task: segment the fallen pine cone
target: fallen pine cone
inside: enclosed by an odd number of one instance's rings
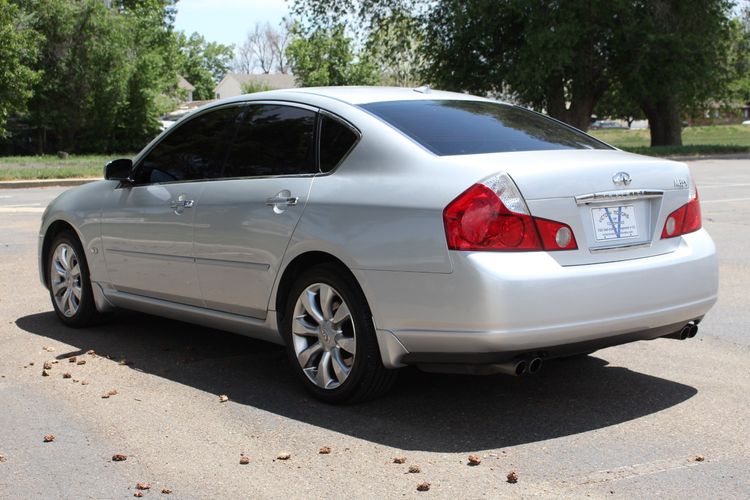
[[[118,394],[118,391],[115,389],[113,389],[107,392],[108,397],[109,396],[114,396]]]
[[[47,352],[53,352],[56,350],[52,347],[44,346],[43,349],[44,350]]]
[[[138,491],[134,493],[133,496],[136,497],[140,498],[144,496],[142,492]]]
[[[151,487],[150,483],[137,483],[136,485],[136,489],[141,490],[149,490]]]
[[[43,370],[42,372],[42,376],[44,377],[48,377],[49,376],[49,372],[47,370]]]
[[[518,474],[514,471],[510,471],[507,475],[507,482],[513,484],[517,483],[518,479]]]
[[[219,397],[219,401],[222,403],[229,401],[229,397],[226,395],[220,395]]]
[[[429,491],[431,484],[427,482],[422,482],[417,485],[417,491],[423,492],[424,491]]]
[[[49,361],[45,361],[43,364],[43,369],[48,370],[52,369],[52,365]]]
[[[277,459],[280,460],[288,460],[291,458],[291,454],[288,452],[282,452],[277,455]]]
[[[421,473],[421,467],[418,465],[410,465],[408,469],[408,473]]]
[[[55,440],[55,436],[50,434],[51,435],[45,435],[43,438],[43,442],[48,443],[48,442],[52,442]]]
[[[472,466],[476,466],[480,464],[481,464],[481,459],[479,456],[475,455],[469,455],[468,458],[468,465]]]
[[[246,465],[250,463],[250,461],[249,457],[242,455],[239,461],[240,464],[242,465]]]
[[[394,458],[393,459],[393,463],[398,464],[404,464],[406,461],[406,457],[396,457]]]
[[[89,385],[89,382],[86,380],[82,380],[81,383],[81,385]]]
[[[115,462],[123,461],[127,460],[127,456],[123,454],[114,454],[112,457],[112,461],[117,461]]]
[[[691,460],[697,462],[703,462],[705,459],[706,458],[702,455],[696,455],[692,457],[691,456]]]
[[[79,365],[84,365],[86,364],[86,360],[82,360],[84,359],[77,361],[76,364]]]
[[[0,454],[0,463],[5,462],[6,462],[7,458],[3,455]]]
[[[77,357],[76,356],[72,356],[68,358],[69,363],[75,363],[77,361]]]
[[[68,372],[64,373],[63,373],[62,377],[65,379],[69,379],[72,378],[72,375]]]
[[[319,454],[330,454],[331,452],[331,448],[327,446],[326,446],[319,448]]]
[[[161,491],[162,494],[171,494],[172,492],[172,490],[168,488],[163,488]]]

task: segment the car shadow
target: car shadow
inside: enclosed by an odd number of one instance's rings
[[[295,378],[282,347],[224,332],[138,313],[120,312],[103,325],[83,330],[70,329],[62,325],[52,311],[21,317],[16,322],[18,327],[32,334],[76,346],[77,350],[59,354],[60,358],[80,354],[92,349],[99,355],[126,362],[130,368],[161,377],[210,393],[228,395],[232,401],[372,442],[401,449],[446,452],[464,452],[505,447],[586,432],[639,418],[679,404],[698,393],[693,387],[619,367],[610,367],[606,361],[595,356],[549,362],[536,377],[438,375],[405,368],[392,392],[378,400],[351,406],[330,406],[311,399]]]

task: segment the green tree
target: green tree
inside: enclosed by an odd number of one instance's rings
[[[731,76],[728,89],[730,99],[734,99],[744,102],[750,102],[750,6],[743,10],[741,15],[731,20],[730,29],[731,34],[730,49],[728,55],[728,70]]]
[[[436,84],[453,90],[510,95],[516,100],[586,131],[595,106],[611,85],[609,62],[617,40],[614,34],[620,28],[620,18],[628,3],[623,0],[589,1],[510,0],[440,0],[426,18],[426,54],[429,61],[427,76]]]
[[[29,27],[26,18],[18,6],[10,4],[7,0],[0,0],[0,138],[7,135],[6,126],[8,118],[12,115],[25,111],[27,102],[32,93],[32,85],[38,80],[39,74],[30,68],[37,56],[37,44],[39,40],[38,34]]]
[[[606,92],[598,102],[594,110],[595,114],[600,118],[611,118],[624,120],[628,123],[628,127],[632,126],[633,121],[645,119],[645,115],[637,102],[635,101],[615,82],[611,88]]]
[[[648,119],[652,146],[682,145],[681,128],[683,113],[693,107],[712,98],[723,97],[731,76],[725,64],[731,40],[730,17],[733,2],[729,0],[653,0],[646,2],[634,2],[622,19],[622,28],[618,30],[618,51],[612,59],[616,77],[624,91],[639,104]]]
[[[416,0],[293,0],[291,10],[292,15],[299,20],[304,20],[304,28],[308,34],[321,27],[343,26],[347,35],[353,38],[353,45],[363,48],[360,53],[375,69],[379,77],[379,83],[387,85],[412,86],[421,84],[426,62],[422,51],[423,35],[422,15],[429,6],[428,2]],[[302,27],[298,21],[297,30]]]
[[[176,84],[176,67],[173,62],[176,48],[171,22],[173,2],[169,0],[135,0],[115,2],[110,7],[100,0],[20,0],[19,4],[32,21],[32,27],[43,36],[38,59],[33,68],[45,75],[34,84],[33,95],[29,102],[29,123],[38,133],[38,152],[60,149],[72,152],[103,152],[115,150],[131,150],[145,144],[158,130],[158,116],[160,111],[155,96],[170,93]]]
[[[181,54],[179,68],[180,73],[196,88],[193,95],[196,100],[205,100],[214,98],[214,89],[216,85],[225,75],[229,71],[234,55],[234,47],[208,41],[200,34],[194,33],[188,37],[183,33],[179,33],[178,40]]]
[[[306,35],[298,25],[292,28],[293,38],[289,44],[286,52],[293,73],[301,86],[371,85],[378,82],[377,74],[374,66],[363,53],[355,53],[352,47],[352,40],[345,35],[345,29],[343,25],[339,24],[331,27],[321,27]]]

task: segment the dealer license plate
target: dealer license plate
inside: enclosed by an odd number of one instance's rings
[[[638,237],[638,232],[636,220],[635,207],[631,205],[626,206],[602,207],[592,208],[592,213],[595,236],[597,241],[604,241],[620,239],[628,239]]]

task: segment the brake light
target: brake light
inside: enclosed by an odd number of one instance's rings
[[[570,226],[554,221],[532,217],[520,193],[511,179],[505,174],[499,174],[481,183],[473,185],[449,204],[445,209],[443,215],[448,247],[452,250],[530,251],[578,249]]]
[[[671,213],[667,218],[662,232],[661,239],[671,238],[697,231],[702,227],[701,211],[697,187],[691,183],[690,198],[687,203]]]

